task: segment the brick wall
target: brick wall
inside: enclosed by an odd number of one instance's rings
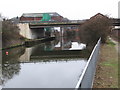
[[[54,16],[50,18],[53,20],[58,21],[62,21],[63,19],[63,17],[61,16]]]
[[[40,20],[43,18],[41,17],[22,17],[24,16],[20,17],[20,21],[29,21]]]
[[[42,17],[25,17],[21,16],[20,19],[20,21],[31,21],[38,20],[38,21],[42,19]],[[61,16],[52,16],[51,19],[55,21],[62,21],[63,19],[63,17]]]

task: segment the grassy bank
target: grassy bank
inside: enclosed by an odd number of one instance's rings
[[[118,53],[115,47],[115,44],[109,40],[107,40],[107,43],[102,45],[101,47],[100,58],[99,62],[98,63],[96,71],[95,80],[93,86],[93,88],[118,88]]]

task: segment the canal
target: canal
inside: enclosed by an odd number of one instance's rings
[[[4,88],[75,88],[76,85],[83,71],[91,52],[87,47],[86,44],[81,42],[79,37],[71,37],[73,38],[67,37],[62,37],[55,40],[40,44],[29,47],[25,47],[25,46],[9,49],[3,50],[2,53],[3,54],[2,61],[2,77],[0,83],[0,85]]]

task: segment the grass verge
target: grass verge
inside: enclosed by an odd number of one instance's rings
[[[108,39],[106,44],[104,44],[101,46],[100,55],[100,61],[99,59],[98,64],[97,66],[95,78],[93,86],[93,88],[118,88],[118,53],[115,48],[115,44]]]

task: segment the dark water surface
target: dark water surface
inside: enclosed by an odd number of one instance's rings
[[[75,87],[82,72],[87,62],[88,56],[89,58],[90,53],[88,49],[86,49],[86,45],[80,42],[81,41],[77,39],[73,39],[61,38],[60,39],[34,46],[30,47],[21,47],[5,50],[1,53],[3,53],[2,72],[2,76],[0,84],[3,88],[75,88]]]

